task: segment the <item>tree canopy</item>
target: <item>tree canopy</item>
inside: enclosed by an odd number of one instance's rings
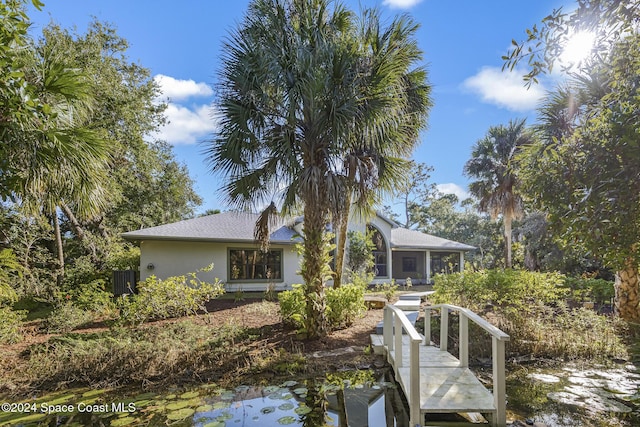
[[[226,179],[222,191],[232,205],[253,208],[273,202],[264,214],[274,214],[277,206],[286,214],[301,208],[304,214],[304,236],[305,242],[301,272],[306,285],[308,334],[313,337],[325,335],[324,290],[326,264],[329,259],[324,234],[333,214],[343,210],[346,195],[355,194],[354,201],[362,205],[370,204],[378,189],[387,188],[400,177],[425,122],[430,103],[426,72],[418,63],[422,57],[415,38],[417,26],[408,16],[397,17],[387,27],[383,27],[377,10],[365,10],[359,18],[340,3],[327,0],[256,0],[251,2],[244,20],[230,36],[223,49],[223,64],[220,75],[218,108],[221,114],[220,131],[207,152],[212,167]],[[354,153],[362,167],[351,168],[361,179],[352,179],[345,156]],[[269,236],[264,227],[258,227],[258,237]]]

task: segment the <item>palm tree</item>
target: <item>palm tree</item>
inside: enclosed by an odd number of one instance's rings
[[[480,211],[489,213],[494,218],[502,214],[504,226],[505,250],[505,268],[512,268],[511,240],[512,230],[512,221],[522,216],[523,212],[523,202],[518,190],[518,180],[514,166],[515,157],[519,149],[530,141],[529,135],[525,127],[525,120],[509,121],[508,126],[491,126],[484,138],[476,142],[472,150],[472,158],[464,165],[464,174],[477,180],[469,185],[470,193],[478,198]]]
[[[223,49],[223,65],[220,75],[218,108],[220,115],[220,128],[207,153],[212,169],[222,175],[226,181],[223,190],[230,204],[241,209],[268,204],[275,201],[285,216],[301,208],[304,216],[304,248],[301,272],[306,288],[306,329],[309,337],[319,337],[327,333],[324,292],[328,258],[325,231],[334,216],[353,194],[355,202],[365,207],[380,187],[388,186],[394,179],[388,166],[403,163],[414,147],[428,107],[428,89],[425,70],[413,67],[421,56],[414,37],[417,26],[406,17],[395,19],[387,29],[380,28],[378,12],[365,11],[360,21],[340,4],[327,0],[254,0],[250,5],[244,22],[230,37]],[[379,160],[372,160],[371,179],[357,179],[344,162],[348,153],[365,153],[380,154]],[[277,212],[273,202],[265,211],[256,235],[264,240],[268,237],[266,217]]]
[[[20,175],[19,186],[14,188],[14,192],[31,211],[41,211],[51,219],[55,237],[59,269],[57,276],[59,284],[64,273],[64,256],[59,217],[61,208],[83,216],[95,214],[106,204],[107,198],[103,186],[107,178],[107,170],[109,159],[109,144],[98,132],[90,127],[94,97],[88,77],[66,65],[67,53],[54,43],[34,47],[25,53],[25,74],[43,107],[45,122],[41,128],[35,128],[23,134],[14,152],[13,163],[23,171]]]

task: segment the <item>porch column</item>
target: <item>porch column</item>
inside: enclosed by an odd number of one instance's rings
[[[428,284],[429,282],[430,284],[431,280],[430,260],[431,260],[429,249],[425,252],[426,262],[425,266],[426,268],[426,278]]]
[[[460,273],[463,273],[464,271],[464,253],[465,252],[461,251],[459,253],[459,260]]]

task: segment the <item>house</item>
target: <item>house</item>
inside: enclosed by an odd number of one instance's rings
[[[277,289],[290,289],[292,284],[303,282],[298,273],[300,257],[295,249],[295,244],[301,241],[302,219],[290,221],[279,220],[270,236],[270,246],[268,252],[262,253],[254,239],[254,229],[258,214],[234,212],[226,212],[129,232],[122,234],[125,239],[139,242],[141,251],[140,268],[140,281],[154,275],[162,279],[199,270],[213,263],[213,271],[199,275],[204,280],[211,280],[216,277],[226,284],[228,290],[265,290],[270,284]],[[464,252],[474,249],[474,247],[401,227],[381,214],[377,214],[368,224],[352,222],[349,229],[372,232],[374,244],[375,277],[374,283],[388,282],[394,279],[402,284],[409,276],[413,284],[430,282],[433,275],[440,272],[461,271],[464,267]]]

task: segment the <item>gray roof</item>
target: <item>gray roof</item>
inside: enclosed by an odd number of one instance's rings
[[[227,212],[190,219],[149,228],[123,233],[124,238],[130,240],[172,240],[195,241],[244,242],[255,242],[254,235],[255,225],[259,215],[254,213],[232,212]],[[420,232],[399,227],[391,227],[391,239],[390,244],[392,249],[402,249],[464,251],[476,249],[475,247]],[[270,238],[270,242],[276,244],[293,244],[301,240],[295,230],[287,224],[285,220],[279,219]]]
[[[399,228],[391,228],[391,237],[390,242],[392,249],[428,249],[462,251],[466,251],[475,249],[475,247],[427,234],[414,230]]]
[[[254,213],[232,212],[225,212],[191,219],[149,228],[123,233],[124,238],[130,240],[177,240],[200,241],[249,242],[254,242],[254,229],[259,215]],[[295,244],[296,231],[285,225],[284,221],[279,220],[270,238],[271,243],[286,244]]]

